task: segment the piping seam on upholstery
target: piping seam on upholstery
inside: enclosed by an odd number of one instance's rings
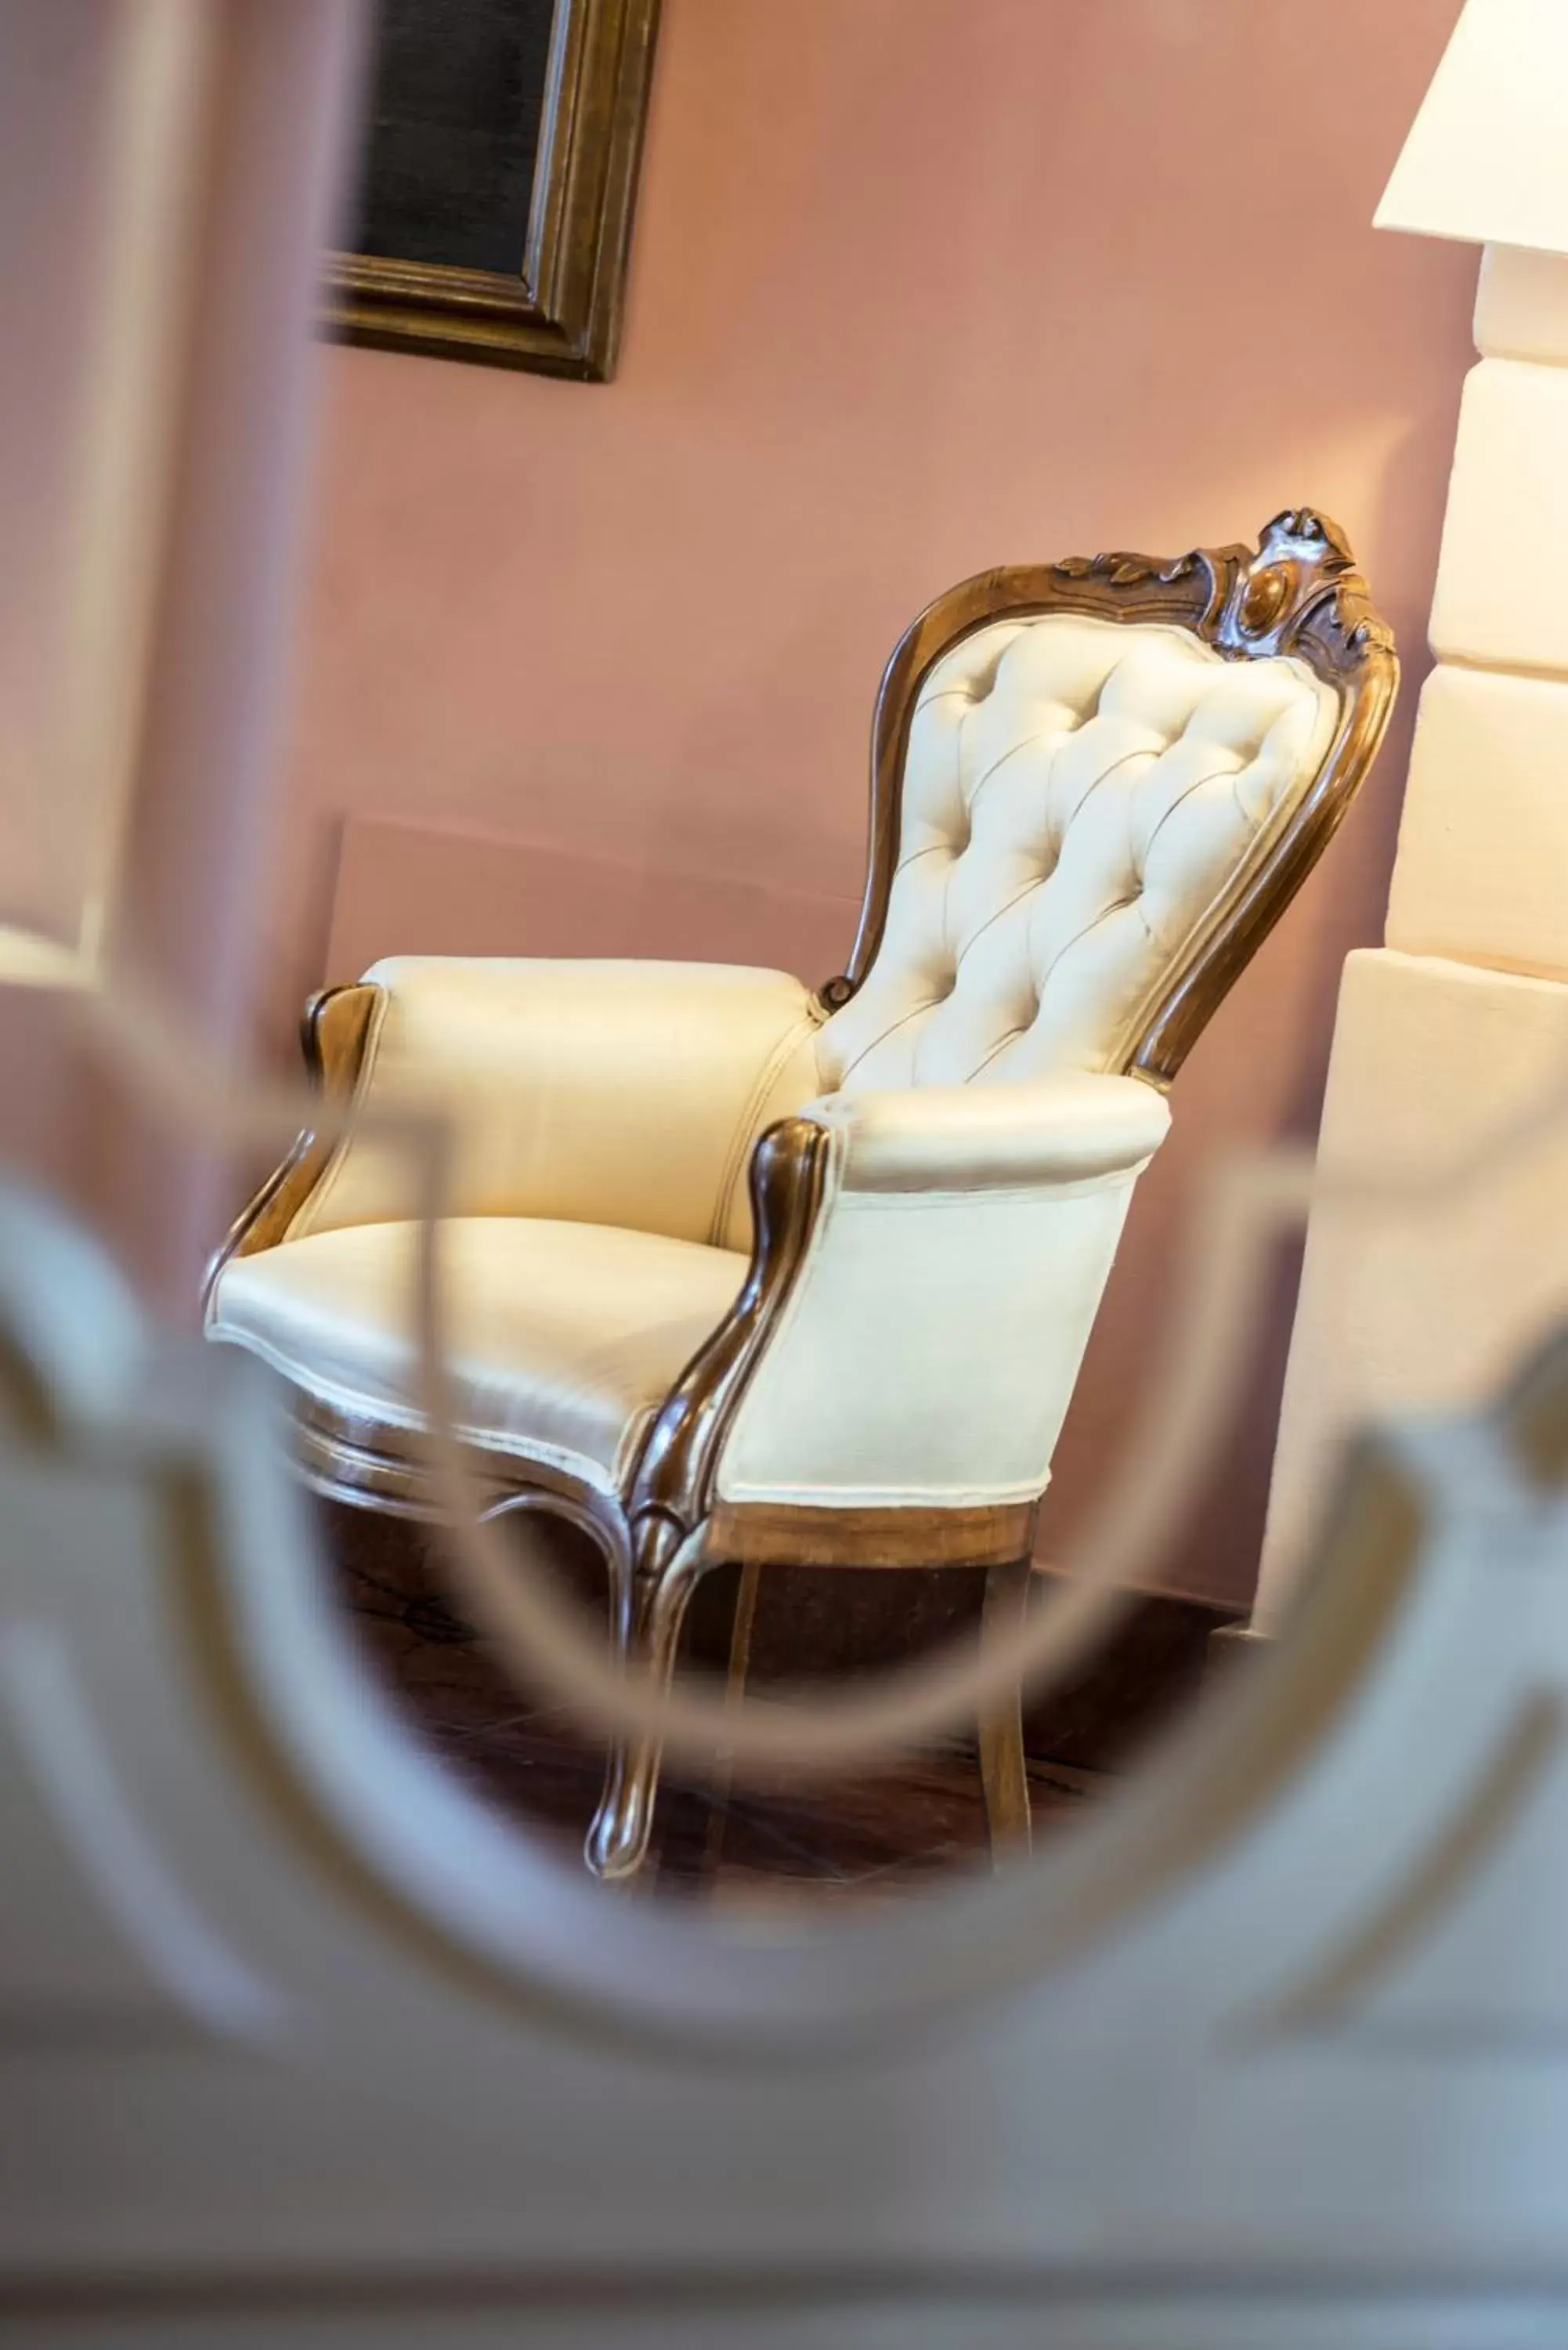
[[[1021,1206],[1088,1196],[1125,1183],[1128,1186],[1147,1169],[1154,1154],[1152,1150],[1142,1159],[1097,1172],[1063,1179],[1044,1174],[1004,1183],[990,1183],[981,1176],[971,1176],[964,1186],[936,1188],[912,1183],[906,1187],[856,1185],[846,1176],[837,1197],[844,1213],[888,1210],[944,1211],[984,1206]]]
[[[732,1503],[815,1503],[827,1508],[906,1507],[924,1496],[940,1497],[940,1505],[957,1508],[1028,1503],[1041,1497],[1049,1482],[1049,1471],[1044,1477],[990,1486],[947,1484],[909,1484],[894,1487],[786,1483],[776,1481],[717,1487],[722,1500]]]
[[[425,1416],[415,1410],[309,1373],[293,1358],[257,1336],[215,1327],[208,1332],[212,1340],[250,1353],[317,1400],[351,1411],[369,1411],[383,1424],[411,1431],[427,1426]],[[507,1438],[459,1420],[452,1421],[452,1434],[472,1448],[510,1460],[534,1461],[574,1473],[600,1492],[612,1495],[618,1491],[610,1472],[599,1462],[572,1449],[530,1439]]]

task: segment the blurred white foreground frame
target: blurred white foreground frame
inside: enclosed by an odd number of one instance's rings
[[[1469,0],[1377,210],[1378,226],[1484,244],[1475,330],[1480,357],[1465,387],[1430,630],[1437,664],[1422,694],[1382,949],[1350,957],[1342,987],[1320,1140],[1324,1175],[1386,1179],[1450,1164],[1552,1084],[1568,1064],[1568,14],[1563,0]],[[1521,1354],[1568,1313],[1568,1139],[1562,1135],[1440,1216],[1360,1215],[1329,1193],[1312,1220],[1282,1413],[1258,1599],[1257,1628],[1276,1627],[1313,1544],[1340,1446],[1366,1418],[1477,1407]]]
[[[1153,2349],[1560,2343],[1568,2324],[1568,1341],[1484,1415],[1383,1431],[1355,1455],[1314,1575],[1290,1625],[1109,1802],[1019,1869],[852,1916],[784,1912],[748,1920],[597,1887],[448,1775],[374,1685],[326,1581],[265,1367],[151,1333],[105,1259],[46,1201],[7,1190],[0,1199],[0,2331],[6,2345],[531,2345],[1064,2343]]]
[[[213,1151],[119,1106],[98,1056],[72,1046],[82,993],[116,994],[129,981],[182,1007],[199,1043],[231,1066],[248,1049],[259,958],[275,743],[307,492],[322,249],[330,242],[355,106],[365,0],[0,0],[0,273],[8,333],[0,381],[0,511],[5,515],[5,561],[0,575],[0,1010],[13,1085],[5,1105],[5,1147],[34,1165],[114,1168],[115,1238],[174,1314],[191,1310],[202,1259],[222,1227],[224,1188]]]
[[[246,943],[260,919],[255,863],[302,499],[319,253],[331,230],[361,16],[360,0],[6,0],[0,7],[0,285],[5,298],[8,361],[0,376],[0,509],[6,516],[5,564],[0,577],[0,983],[92,984],[117,955],[139,951],[168,985],[189,984],[208,954],[216,1005],[249,996]]]
[[[14,5],[0,12],[0,280],[5,289],[12,353],[0,398],[0,503],[7,515],[7,553],[0,599],[0,978],[70,983],[93,974],[131,784],[169,488],[200,208],[200,153],[214,11],[157,0],[90,6],[65,0],[57,11]]]
[[[605,1893],[485,1807],[411,1737],[365,1671],[326,1582],[262,1368],[151,1336],[105,1261],[46,1203],[5,1193],[0,1229],[0,2342],[201,2350],[493,2350],[493,2345],[1070,2345],[1091,2350],[1501,2350],[1568,2339],[1568,1830],[1563,1727],[1568,1695],[1568,1369],[1555,1357],[1497,1409],[1387,1431],[1361,1451],[1288,1633],[1096,1817],[1019,1871],[865,1916],[752,1923]],[[21,502],[0,634],[0,805],[16,833],[13,935],[90,971],[94,938],[156,940],[166,983],[201,973],[207,1035],[238,1035],[307,407],[306,342],[355,12],[337,0],[14,0],[0,8],[0,150],[7,278],[37,286],[40,366],[5,380],[0,465]],[[105,229],[169,225],[115,272],[147,270],[109,374],[94,357]],[[153,90],[97,178],[74,131],[126,120],[95,75],[112,57]],[[191,259],[182,124],[223,120]],[[1497,335],[1556,333],[1504,270]],[[27,827],[68,802],[83,848],[77,864]],[[87,707],[67,710],[68,646],[98,646]],[[105,567],[83,588],[78,556],[97,536]],[[1461,601],[1453,642],[1482,641]],[[48,220],[36,252],[12,224]]]

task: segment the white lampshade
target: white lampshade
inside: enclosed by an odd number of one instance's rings
[[[1449,238],[1568,254],[1568,0],[1469,0],[1376,214],[1376,226]]]

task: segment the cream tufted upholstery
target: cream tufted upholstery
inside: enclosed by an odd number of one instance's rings
[[[898,859],[881,948],[860,993],[828,1022],[819,1044],[819,1067],[826,1088],[1011,1081],[1064,1069],[1102,1070],[1119,1065],[1130,1024],[1185,936],[1201,920],[1256,834],[1294,805],[1319,768],[1338,720],[1338,695],[1296,659],[1229,661],[1184,629],[1055,614],[982,627],[935,664],[917,698],[906,756]]]

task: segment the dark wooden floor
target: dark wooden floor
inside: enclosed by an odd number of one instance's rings
[[[659,1796],[652,1870],[660,1887],[719,1898],[897,1892],[959,1866],[984,1866],[988,1840],[973,1747],[958,1743],[794,1791],[722,1786],[716,1773],[668,1774]],[[361,1512],[327,1507],[323,1517],[336,1575],[370,1653],[420,1732],[454,1770],[575,1855],[598,1796],[603,1752],[557,1707],[514,1685],[450,1603],[436,1539],[417,1527]],[[1197,1686],[1215,1615],[1179,1601],[1146,1600],[1096,1665],[1029,1716],[1030,1784],[1037,1837],[1067,1822]],[[752,1686],[874,1672],[971,1630],[977,1621],[979,1578],[965,1571],[885,1574],[792,1568],[763,1576],[752,1640]],[[727,1655],[735,1577],[721,1570],[701,1586],[683,1648],[686,1666],[722,1673]],[[564,1527],[550,1535],[551,1567],[587,1605],[603,1609],[602,1576],[590,1549]]]

